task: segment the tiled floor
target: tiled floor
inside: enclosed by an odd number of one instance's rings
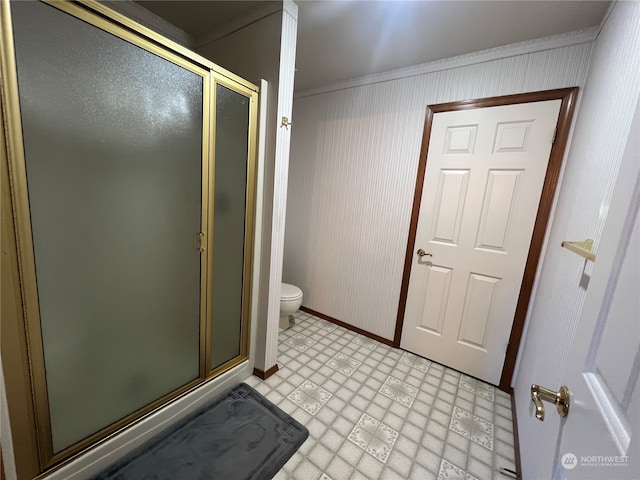
[[[310,436],[274,479],[318,480],[377,479],[460,479],[467,480],[508,479],[497,470],[502,466],[515,471],[510,398],[494,387],[407,352],[390,347],[303,312],[297,312],[295,326],[279,334],[279,371],[264,382],[254,376],[247,382],[309,429]]]

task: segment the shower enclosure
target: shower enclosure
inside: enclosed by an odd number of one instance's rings
[[[248,356],[256,124],[258,87],[96,3],[95,2],[4,2],[2,6],[2,89],[7,136],[9,173],[26,329],[41,471],[72,456],[185,392],[244,362]]]

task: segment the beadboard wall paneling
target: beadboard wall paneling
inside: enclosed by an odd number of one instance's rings
[[[261,241],[259,264],[254,266],[254,275],[259,275],[259,285],[257,313],[257,338],[255,346],[255,367],[264,371],[272,366],[265,364],[269,294],[271,238],[276,150],[280,64],[281,35],[283,13],[281,9],[232,33],[200,46],[196,52],[259,86],[262,78],[268,82],[266,123],[265,153],[262,173],[264,181],[263,186],[262,211],[255,214],[262,217],[262,231],[257,233]]]
[[[294,102],[294,132],[292,137],[283,280],[303,289],[305,306],[387,339],[393,339],[421,140],[427,105],[445,102],[583,85],[590,56],[591,42],[531,53],[511,56],[504,50],[505,58],[398,79],[296,98]]]
[[[549,232],[544,262],[540,271],[528,318],[515,385],[515,399],[517,407],[522,456],[523,478],[551,478],[559,425],[559,416],[550,414],[543,424],[529,416],[530,386],[534,382],[556,390],[560,386],[573,340],[578,331],[588,278],[594,265],[590,262],[585,265],[584,259],[560,247],[562,240],[582,240],[592,238],[597,251],[624,148],[630,135],[638,136],[639,132],[630,132],[632,119],[640,96],[640,2],[618,2],[614,6],[595,43],[558,198],[552,226]],[[573,452],[578,455],[588,452]]]
[[[298,7],[292,0],[285,0],[282,17],[279,82],[278,92],[276,144],[271,235],[270,268],[268,291],[268,309],[265,348],[265,369],[275,366],[277,362],[280,301],[286,214],[287,204],[287,191],[290,151],[291,127],[282,127],[280,120],[283,116],[292,119],[292,110],[294,86]]]

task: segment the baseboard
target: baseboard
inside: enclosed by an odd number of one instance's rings
[[[518,480],[522,479],[522,470],[521,465],[520,446],[518,428],[516,411],[515,396],[513,387],[512,386],[509,393],[511,398],[512,420],[512,425],[514,440],[515,466]]]
[[[263,380],[265,380],[274,374],[278,371],[278,365],[276,364],[270,368],[265,371],[261,370],[257,368],[254,368],[253,373],[253,375]]]
[[[394,345],[392,340],[387,339],[354,326],[337,319],[316,311],[304,306],[300,306],[300,310],[323,319],[354,332],[360,334],[384,344],[393,347]]]

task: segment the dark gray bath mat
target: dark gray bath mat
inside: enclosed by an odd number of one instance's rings
[[[109,469],[97,476],[95,480],[238,480],[244,479],[270,480],[304,442],[309,433],[307,429],[246,384],[242,383],[161,434],[140,447]]]

